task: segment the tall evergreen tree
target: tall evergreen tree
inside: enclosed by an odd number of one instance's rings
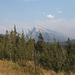
[[[35,41],[34,40],[30,38],[27,43],[27,55],[29,60],[33,60],[34,58],[35,45]]]
[[[21,37],[18,44],[18,57],[21,61],[25,59],[26,59],[26,43],[24,33],[24,31],[22,31]]]

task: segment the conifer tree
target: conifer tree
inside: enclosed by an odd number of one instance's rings
[[[65,60],[69,63],[66,65],[68,71],[73,70],[71,71],[75,71],[75,67],[74,69],[75,65],[75,50],[74,46],[70,40],[69,37],[66,45],[67,53],[67,60]]]
[[[3,36],[4,35],[0,35],[0,59],[4,59],[4,52],[5,54],[4,48],[4,44],[5,40]]]
[[[22,31],[21,37],[18,43],[18,57],[20,61],[27,59],[26,58],[26,43],[24,33],[24,31]]]
[[[28,56],[27,54],[29,60],[33,60],[34,59],[34,55],[35,45],[35,41],[34,40],[30,38],[27,43],[27,52]]]

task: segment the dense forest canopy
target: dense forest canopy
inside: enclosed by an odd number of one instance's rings
[[[64,44],[60,44],[59,40],[57,43],[56,40],[57,39],[54,39],[54,43],[46,42],[44,41],[44,37],[43,39],[41,32],[39,35],[37,43],[35,43],[35,40],[30,38],[26,41],[25,38],[24,32],[23,30],[21,34],[19,34],[16,30],[16,26],[14,26],[14,30],[9,31],[11,32],[8,31],[7,30],[5,35],[0,35],[0,60],[12,60],[13,62],[17,62],[19,65],[24,66],[25,66],[24,63],[29,60],[32,61],[36,62],[35,63],[35,67],[36,65],[40,65],[43,68],[47,70],[53,70],[57,72],[61,71],[65,71],[69,72],[70,71],[75,72],[75,44],[72,44],[72,43],[69,38],[67,42],[65,43],[67,44],[62,45]]]

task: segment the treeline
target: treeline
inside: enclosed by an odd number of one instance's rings
[[[75,44],[72,44],[70,40],[69,38],[65,45],[60,44],[59,40],[57,43],[56,40],[57,39],[54,39],[54,43],[46,42],[45,43],[43,36],[42,38],[42,34],[39,34],[38,40],[36,44],[35,41],[36,40],[29,38],[28,39],[26,42],[23,30],[21,34],[19,34],[16,30],[16,26],[14,26],[14,30],[11,30],[9,33],[7,30],[5,35],[0,35],[0,60],[13,60],[11,61],[16,62],[22,66],[25,66],[25,62],[29,60],[32,61],[34,61],[35,65],[36,67],[36,65],[40,65],[43,68],[47,70],[53,70],[57,72],[62,71],[71,72],[69,71],[75,72]]]

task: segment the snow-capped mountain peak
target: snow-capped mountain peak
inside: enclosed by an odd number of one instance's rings
[[[38,27],[34,27],[32,31],[41,32],[45,32],[47,31],[43,28],[39,26]]]
[[[35,39],[36,43],[38,40],[39,33],[41,33],[45,41],[47,41],[47,39],[50,39],[50,42],[53,42],[55,37],[57,42],[59,39],[60,42],[65,41],[66,41],[68,37],[64,36],[64,34],[56,32],[57,31],[48,30],[50,29],[45,29],[41,27],[37,26],[39,27],[34,27],[28,34],[28,36],[34,39]]]

